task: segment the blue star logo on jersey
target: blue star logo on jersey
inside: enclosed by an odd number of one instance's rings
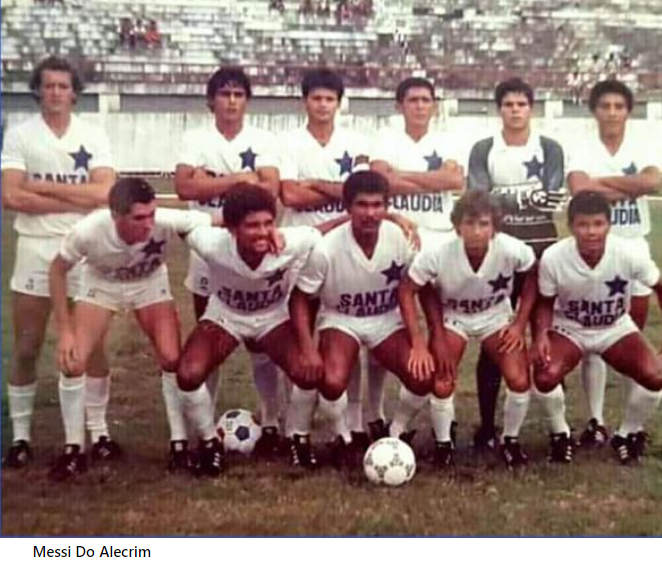
[[[286,268],[282,268],[282,269],[275,271],[271,276],[267,277],[266,278],[269,287],[271,287],[282,280],[287,270]]]
[[[506,276],[500,273],[499,273],[498,277],[493,280],[489,280],[488,282],[493,289],[493,294],[501,290],[507,290],[512,276]]]
[[[158,241],[154,240],[154,238],[150,238],[149,242],[143,247],[142,252],[148,257],[152,255],[163,255],[163,249],[166,243],[166,240]]]
[[[346,173],[352,173],[353,159],[346,150],[340,159],[335,159],[335,162],[339,165],[340,169],[340,176]]]
[[[637,168],[634,162],[632,162],[629,166],[622,169],[622,173],[627,176],[629,175],[633,175],[637,174]]]
[[[431,155],[423,157],[427,163],[427,170],[430,171],[437,170],[442,167],[443,159],[437,155],[436,149]]]
[[[85,170],[89,170],[89,161],[93,156],[92,154],[87,152],[87,151],[83,145],[81,145],[78,151],[69,154],[74,160],[74,170],[77,170],[81,168]]]
[[[251,146],[245,151],[239,154],[241,161],[241,169],[248,168],[254,171],[256,170],[255,163],[256,158],[257,154],[253,152]]]
[[[544,164],[540,162],[536,156],[534,155],[530,161],[523,162],[523,164],[527,170],[527,179],[532,177],[536,177],[540,180],[542,180],[542,175]]]
[[[399,282],[402,277],[402,273],[405,267],[405,264],[399,265],[393,260],[389,268],[380,272],[385,276],[387,285],[394,281]]]
[[[613,280],[609,281],[605,281],[605,285],[609,288],[609,297],[614,296],[617,294],[621,294],[625,295],[626,293],[625,289],[629,281],[621,279],[619,275],[616,275]]]

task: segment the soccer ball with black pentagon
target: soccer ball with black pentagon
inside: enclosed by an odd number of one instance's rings
[[[372,444],[367,450],[364,457],[364,469],[366,477],[375,484],[385,484],[391,486],[399,486],[409,481],[414,476],[416,469],[416,462],[414,453],[409,445],[397,438],[385,437]]]
[[[262,431],[261,427],[251,412],[243,409],[232,409],[225,412],[219,419],[216,426],[218,435],[222,442],[226,451],[232,452],[233,451],[248,455],[252,452],[258,439],[260,438]]]

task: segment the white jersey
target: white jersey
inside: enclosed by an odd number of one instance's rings
[[[269,317],[282,315],[284,308],[286,313],[289,296],[296,282],[298,274],[321,236],[317,230],[311,227],[280,228],[284,235],[286,247],[279,255],[267,254],[256,269],[251,269],[238,253],[236,239],[228,230],[215,228],[209,229],[198,228],[187,236],[187,242],[196,254],[200,256],[208,265],[210,276],[210,292],[208,312],[217,315],[227,315],[250,316],[260,320],[268,321]]]
[[[371,153],[371,161],[384,161],[397,170],[404,171],[425,172],[439,169],[444,161],[455,158],[447,135],[442,132],[428,132],[420,141],[414,141],[404,130],[390,129],[381,130],[376,136],[376,142]],[[443,231],[452,229],[450,215],[453,205],[452,193],[445,191],[428,193],[392,196],[390,203],[391,210],[407,217],[425,229]]]
[[[91,170],[102,167],[113,168],[108,138],[101,129],[73,115],[66,132],[62,137],[58,138],[45,122],[41,113],[8,130],[3,142],[1,170],[14,169],[26,172],[29,179],[75,184],[88,183]],[[19,234],[44,237],[63,236],[78,221],[85,217],[83,213],[62,213],[32,214],[17,212],[14,227]]]
[[[314,250],[297,283],[299,289],[311,295],[318,294],[321,299],[321,315],[340,315],[360,317],[371,317],[399,311],[397,296],[397,290],[401,279],[413,255],[410,247],[401,229],[392,222],[385,220],[380,225],[378,241],[372,258],[368,259],[354,238],[350,222],[345,223],[326,234]]]
[[[357,165],[357,159],[362,158],[367,162],[369,149],[367,141],[360,133],[336,126],[327,145],[321,145],[305,126],[288,133],[285,137],[283,153],[280,163],[282,180],[316,179],[330,182],[343,183],[352,172]],[[288,226],[302,225],[313,226],[338,217],[346,212],[342,200],[335,200],[321,206],[296,208],[285,207],[283,213],[283,225]]]
[[[208,173],[218,177],[229,174],[256,171],[261,168],[269,167],[278,168],[275,137],[266,131],[247,125],[231,140],[226,139],[216,128],[214,124],[186,132],[183,138],[183,145],[177,163],[197,168],[205,169]],[[211,213],[222,213],[224,197],[214,197],[206,200],[189,201],[190,208]]]
[[[469,262],[462,239],[454,234],[422,250],[415,258],[409,270],[409,277],[420,286],[430,283],[437,289],[443,306],[444,316],[452,317],[456,315],[482,315],[496,318],[501,315],[510,315],[512,311],[510,296],[512,292],[515,272],[525,272],[532,268],[536,261],[533,249],[518,239],[503,233],[497,233],[490,242],[486,255],[479,269],[475,272]]]
[[[631,290],[634,281],[639,281],[652,288],[659,280],[660,273],[654,261],[639,251],[630,247],[628,240],[608,234],[604,255],[595,268],[589,267],[579,253],[574,237],[565,238],[545,251],[541,260],[539,274],[539,289],[542,295],[549,297],[556,297],[554,322],[570,321],[586,328],[601,328],[611,326],[628,313],[630,304]]]
[[[662,152],[662,148],[651,143],[649,138],[636,138],[627,128],[623,141],[616,154],[612,155],[603,144],[597,131],[588,136],[582,138],[577,149],[571,154],[568,172],[583,171],[591,177],[599,177],[633,175],[639,173],[647,167],[658,166]],[[612,233],[629,238],[645,236],[650,232],[650,219],[648,199],[645,195],[638,198],[622,200],[612,203]]]
[[[127,244],[118,234],[109,209],[99,210],[89,215],[74,226],[63,240],[59,253],[67,262],[76,263],[82,260],[84,270],[112,282],[124,282],[140,280],[153,274],[164,266],[168,241],[178,234],[187,234],[197,226],[211,226],[211,217],[204,213],[175,209],[157,208],[155,215],[155,223],[153,232],[149,240],[133,244]]]

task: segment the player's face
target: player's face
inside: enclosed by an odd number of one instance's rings
[[[604,250],[607,235],[610,229],[610,222],[605,214],[577,214],[574,219],[571,225],[571,231],[577,242],[577,246],[580,253],[585,256],[592,257],[601,255]]]
[[[304,105],[309,121],[316,123],[331,123],[333,122],[340,103],[337,93],[332,90],[324,88],[318,88],[311,91],[304,100]]]
[[[594,111],[594,115],[597,121],[601,132],[612,133],[620,133],[625,129],[625,125],[630,113],[627,106],[627,101],[623,95],[615,93],[607,93],[598,100],[596,107]]]
[[[269,211],[256,211],[248,214],[236,228],[230,229],[237,241],[238,250],[245,252],[249,252],[253,254],[265,254],[269,251],[271,243],[271,237],[274,231],[275,225],[274,217]]]
[[[470,254],[476,253],[476,254],[485,252],[489,245],[490,240],[494,237],[495,231],[493,220],[491,214],[484,214],[477,216],[464,216],[458,226],[457,231],[464,243],[466,252]]]
[[[413,128],[411,127],[427,128],[431,119],[436,112],[436,103],[429,89],[422,87],[415,87],[408,89],[402,102],[397,104],[397,108],[404,116],[406,127]]]
[[[377,233],[380,225],[385,216],[387,211],[386,199],[382,194],[368,193],[359,193],[354,200],[348,210],[351,220],[352,227],[355,233],[363,235]]]
[[[45,70],[41,72],[41,80],[39,92],[39,98],[42,111],[48,115],[53,115],[66,114],[70,113],[76,100],[76,96],[73,87],[71,74],[67,71],[49,70]]]
[[[505,129],[515,131],[519,131],[528,129],[530,122],[532,110],[527,97],[522,93],[511,92],[506,94],[503,99],[499,111]]]
[[[114,215],[115,222],[118,234],[122,240],[128,244],[133,244],[147,241],[151,236],[154,231],[156,204],[153,200],[151,203],[135,203],[128,214],[124,215]]]
[[[217,118],[227,122],[242,122],[247,109],[248,101],[247,93],[242,86],[231,83],[225,85],[217,90],[213,99],[210,103],[212,110]]]

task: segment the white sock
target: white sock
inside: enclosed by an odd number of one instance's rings
[[[563,388],[560,384],[548,393],[543,393],[536,390],[536,395],[541,401],[546,418],[552,433],[563,433],[570,434],[570,429],[565,419],[565,398]]]
[[[398,402],[393,417],[389,432],[390,436],[395,437],[399,437],[402,433],[406,432],[411,422],[428,401],[428,396],[419,396],[411,392],[403,384],[400,389]]]
[[[504,422],[503,437],[518,437],[520,432],[521,427],[526,417],[528,411],[530,400],[530,391],[526,391],[522,393],[513,392],[506,387],[506,396],[504,404]]]
[[[107,408],[110,390],[110,375],[102,377],[85,376],[85,405],[86,427],[90,434],[91,440],[93,443],[98,441],[101,436],[108,436],[109,434],[106,418]]]
[[[351,373],[347,390],[347,397],[348,401],[347,408],[347,425],[350,431],[357,432],[363,432],[362,396],[361,362],[358,358]]]
[[[188,440],[186,420],[180,391],[177,384],[175,372],[170,372],[162,371],[161,376],[161,381],[162,391],[170,433],[170,440],[175,441]]]
[[[587,400],[590,418],[595,418],[599,425],[604,425],[604,405],[607,377],[607,369],[604,361],[598,354],[587,354],[582,361],[582,380]]]
[[[280,410],[279,391],[279,372],[277,367],[265,353],[250,353],[252,365],[253,377],[256,388],[260,397],[261,425],[278,427]]]
[[[34,382],[28,385],[20,386],[8,384],[8,398],[9,414],[12,423],[13,437],[13,441],[24,440],[29,442],[31,437],[30,432],[37,384]]]
[[[447,442],[451,441],[450,429],[455,416],[454,405],[454,393],[446,398],[440,398],[434,395],[430,395],[430,413],[432,426],[435,436],[436,442]]]
[[[60,405],[64,427],[66,444],[78,444],[83,450],[85,443],[85,377],[81,376],[69,378],[60,373],[59,384],[59,391]]]
[[[637,384],[630,389],[627,401],[624,407],[623,420],[617,432],[620,436],[626,436],[631,433],[635,433],[641,429],[649,418],[652,416],[659,403],[662,396],[662,391],[653,392]]]
[[[348,400],[346,391],[337,400],[333,401],[326,399],[323,395],[319,394],[319,410],[322,415],[330,420],[332,433],[336,436],[340,435],[347,444],[351,443],[351,435],[346,422],[346,413]]]
[[[210,401],[212,409],[212,413],[215,418],[216,414],[216,406],[218,401],[218,397],[220,381],[220,368],[217,368],[209,374],[205,380],[204,384],[206,387],[210,397]]]
[[[316,389],[306,390],[292,384],[289,403],[286,416],[286,433],[287,437],[291,437],[295,434],[306,435],[310,433],[315,409],[317,403],[318,393]]]
[[[369,420],[374,421],[380,419],[385,419],[384,404],[384,389],[386,377],[388,372],[371,354],[368,354],[367,368],[368,372],[367,378],[368,380],[367,388],[368,392],[368,406]]]
[[[215,437],[216,433],[214,421],[213,410],[209,392],[204,382],[199,388],[193,391],[187,392],[180,390],[180,397],[183,407],[185,417],[188,424],[199,438],[204,440],[208,440]]]

